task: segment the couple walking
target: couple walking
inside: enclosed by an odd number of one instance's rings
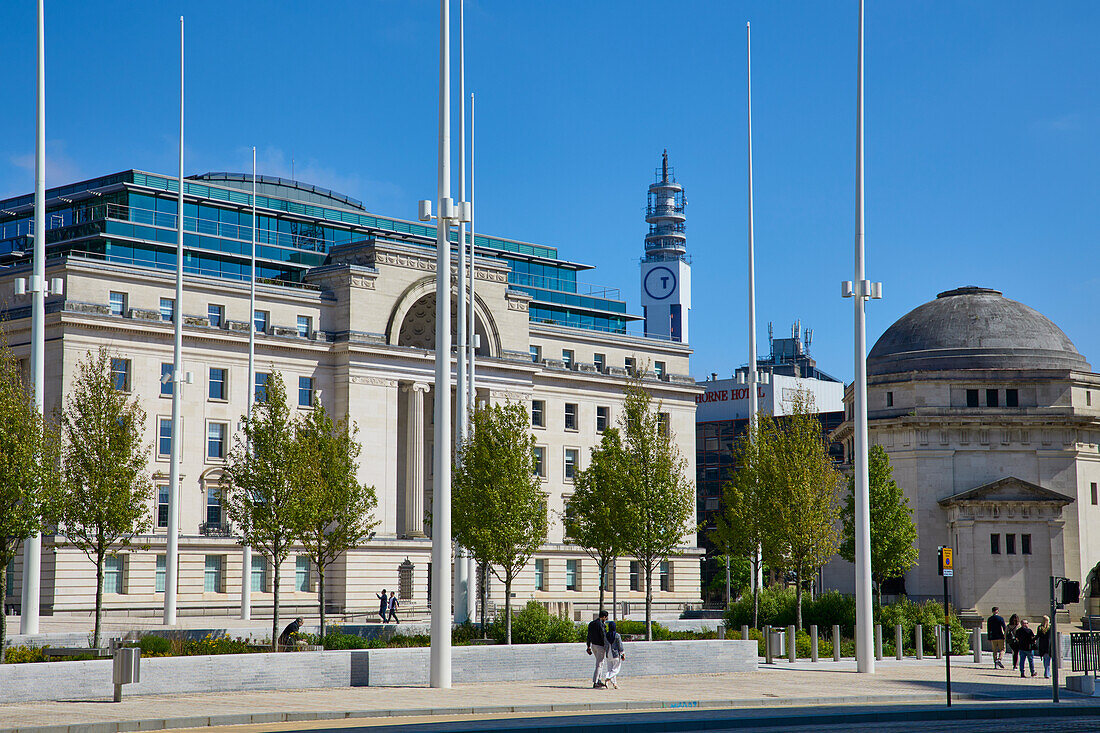
[[[1044,615],[1037,630],[1032,630],[1027,619],[1022,619],[1016,614],[1012,614],[1007,625],[1003,617],[999,615],[997,607],[993,607],[992,614],[987,620],[987,634],[993,651],[994,667],[1004,669],[1003,656],[1006,645],[1012,651],[1013,671],[1019,668],[1020,676],[1025,677],[1025,659],[1029,665],[1031,676],[1036,677],[1034,658],[1036,650],[1042,658],[1045,678],[1050,678],[1052,647],[1050,618]]]
[[[593,674],[593,688],[618,687],[616,679],[621,669],[625,656],[621,634],[617,633],[615,621],[607,622],[608,612],[601,609],[597,617],[588,625],[586,641],[587,653],[595,657],[595,668]],[[606,663],[606,674],[600,674]]]
[[[392,591],[387,595],[386,589],[382,589],[381,593],[376,595],[380,601],[379,609],[380,623],[387,623],[387,614],[389,622],[400,623],[397,614],[397,609],[400,603]]]

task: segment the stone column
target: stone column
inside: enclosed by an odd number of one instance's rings
[[[424,489],[425,467],[424,424],[425,419],[424,406],[424,396],[429,388],[427,384],[413,383],[402,387],[408,394],[408,409],[405,478],[405,532],[410,537],[424,537]]]

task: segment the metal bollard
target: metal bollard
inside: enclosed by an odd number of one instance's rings
[[[883,657],[882,624],[875,624],[875,654],[876,660],[881,661]]]
[[[980,664],[982,661],[982,644],[981,627],[977,627],[973,631],[972,636],[973,662]]]
[[[141,652],[140,648],[127,648],[117,647],[114,653],[113,664],[114,702],[122,702],[122,685],[127,684],[140,682],[140,674],[139,669]]]
[[[726,640],[726,628],[724,624],[720,624],[717,628],[717,638],[720,640]]]
[[[741,625],[741,640],[747,640],[750,638],[748,625]]]
[[[921,624],[917,624],[914,628],[915,653],[916,659],[920,660],[923,659],[923,629]]]
[[[904,657],[904,649],[903,628],[899,623],[895,628],[895,642],[896,648],[895,655],[897,660],[902,660]]]
[[[771,637],[772,627],[769,625],[765,625],[764,630],[765,661],[766,664],[770,664],[773,662],[772,653],[772,641]]]
[[[833,653],[834,661],[840,662],[841,657],[841,650],[840,625],[833,625]]]
[[[816,625],[811,625],[810,628],[811,650],[811,661],[815,662],[819,661],[819,652],[818,629]]]
[[[788,648],[788,658],[790,663],[794,663],[796,660],[796,630],[794,625],[790,625],[787,630],[788,636],[787,644]]]
[[[942,659],[944,655],[944,631],[945,627],[937,624],[935,628],[935,637],[936,641],[935,650],[937,659]]]

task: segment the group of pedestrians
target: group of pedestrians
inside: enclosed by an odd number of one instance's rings
[[[380,601],[379,610],[380,622],[385,623],[390,622],[399,624],[400,622],[397,616],[397,610],[399,602],[392,590],[387,596],[387,590],[383,588],[380,594],[376,594]]]
[[[1021,677],[1025,677],[1025,661],[1027,662],[1032,677],[1036,676],[1034,656],[1037,652],[1043,661],[1044,677],[1049,679],[1051,672],[1051,659],[1052,651],[1050,618],[1044,615],[1037,629],[1033,630],[1026,618],[1022,618],[1017,614],[1012,614],[1007,624],[1000,614],[998,607],[992,607],[992,614],[987,620],[987,635],[993,651],[994,668],[1005,669],[1003,658],[1006,647],[1012,652],[1012,668],[1014,672],[1018,667]]]
[[[597,617],[588,626],[586,638],[586,652],[595,657],[595,667],[592,678],[593,688],[618,688],[617,677],[621,670],[625,656],[622,637],[617,631],[615,621],[608,621],[608,611],[601,609]]]

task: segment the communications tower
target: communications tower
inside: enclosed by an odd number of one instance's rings
[[[686,253],[685,212],[686,201],[682,185],[677,183],[665,149],[661,166],[656,172],[656,181],[649,186],[647,198],[646,221],[650,226],[645,242],[645,255],[641,264],[641,301],[644,311],[645,335],[684,343],[688,342],[688,320],[691,304],[690,269]]]

